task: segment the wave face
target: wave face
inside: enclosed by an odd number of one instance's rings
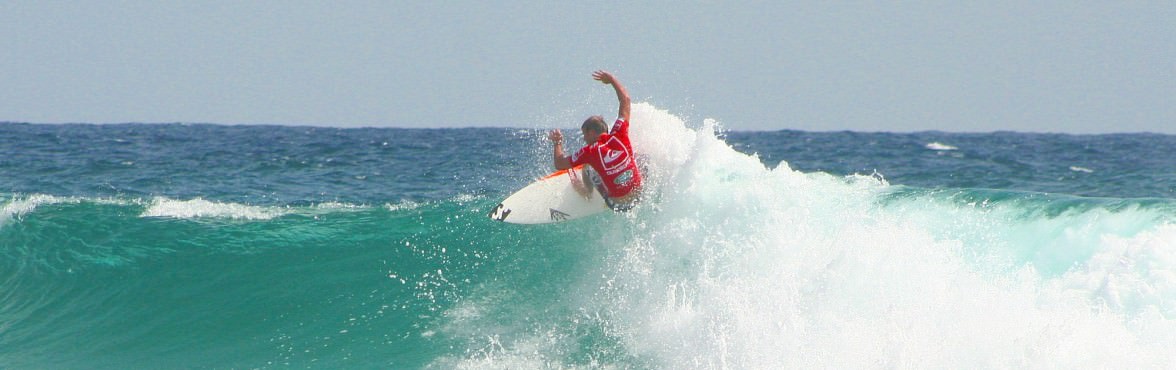
[[[634,105],[632,136],[645,171],[647,200],[629,213],[603,215],[561,224],[526,226],[497,223],[484,216],[499,200],[547,170],[550,153],[541,130],[475,129],[435,130],[368,129],[346,130],[259,126],[162,125],[0,125],[0,293],[0,368],[601,368],[1171,368],[1176,360],[1176,201],[1163,179],[1176,173],[1170,156],[1123,159],[1150,150],[1137,143],[1172,145],[1173,137],[1150,134],[1085,136],[1029,134],[722,132],[714,121],[690,123],[647,104]],[[1087,154],[1064,151],[1089,146]]]

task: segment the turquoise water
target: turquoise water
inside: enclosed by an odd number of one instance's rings
[[[0,368],[640,368],[1169,368],[1176,363],[1176,215],[1174,137],[1154,134],[1081,136],[1038,134],[716,132],[714,122],[689,122],[646,104],[636,104],[632,134],[647,174],[648,200],[629,214],[609,214],[561,224],[525,226],[496,223],[485,216],[500,199],[548,170],[549,149],[539,129],[335,129],[270,126],[162,125],[0,125]]]

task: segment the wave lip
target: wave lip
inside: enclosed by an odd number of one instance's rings
[[[245,205],[234,203],[224,203],[197,198],[189,200],[175,200],[164,197],[155,197],[140,216],[145,217],[159,217],[185,219],[208,218],[243,220],[268,220],[288,214],[288,211],[280,208]]]
[[[0,207],[0,227],[4,226],[8,223],[15,219],[19,219],[25,215],[32,212],[41,205],[65,203],[76,203],[81,201],[75,198],[66,198],[43,194],[34,194],[22,198],[18,196],[14,196],[9,202]]]

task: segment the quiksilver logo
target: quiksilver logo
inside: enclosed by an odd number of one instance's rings
[[[603,159],[604,163],[610,163],[615,161],[619,158],[624,154],[622,151],[612,150],[607,150]]]

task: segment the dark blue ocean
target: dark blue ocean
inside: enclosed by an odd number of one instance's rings
[[[354,368],[361,369],[609,369],[1174,368],[1176,360],[1176,136],[1156,134],[1074,135],[1006,132],[988,133],[727,132],[712,121],[690,122],[644,103],[634,106],[632,136],[646,179],[646,200],[629,214],[605,214],[564,223],[528,226],[497,223],[486,216],[500,200],[550,170],[550,147],[543,128],[394,129],[183,124],[51,125],[0,123],[0,369]]]

